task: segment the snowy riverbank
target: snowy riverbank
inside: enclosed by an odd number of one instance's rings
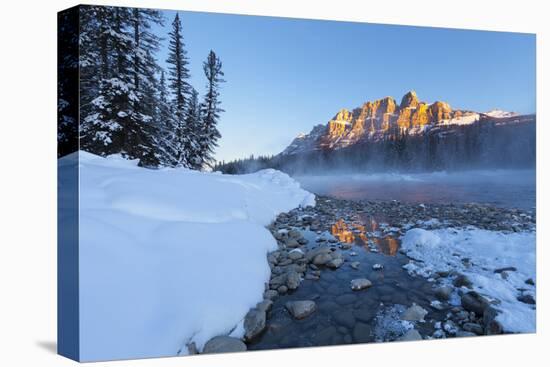
[[[496,318],[507,332],[536,332],[536,308],[531,302],[535,303],[536,261],[536,235],[534,231],[511,232],[482,230],[474,227],[467,228],[449,228],[430,230],[417,228],[409,230],[403,237],[402,246],[407,255],[415,260],[404,267],[412,274],[430,278],[439,273],[455,272],[464,275],[472,284],[468,287],[464,287],[464,291],[471,288],[491,301],[496,300],[495,308],[500,312]],[[458,304],[460,300],[457,296]]]
[[[213,336],[229,333],[240,324],[247,311],[263,298],[264,284],[271,274],[265,255],[276,248],[276,241],[265,227],[278,214],[300,206],[315,205],[315,198],[287,175],[274,170],[266,170],[247,175],[235,176],[178,169],[151,170],[139,167],[134,162],[115,157],[103,158],[84,152],[79,152],[80,184],[80,353],[82,360],[100,360],[178,355],[187,353],[187,344],[193,342],[200,349]],[[58,161],[61,175],[71,169],[75,156],[71,155]],[[242,333],[241,327],[233,333]]]

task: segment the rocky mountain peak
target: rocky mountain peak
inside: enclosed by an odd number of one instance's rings
[[[407,92],[402,98],[400,106],[400,109],[409,108],[415,108],[419,105],[419,100],[415,91],[411,90],[412,91]]]

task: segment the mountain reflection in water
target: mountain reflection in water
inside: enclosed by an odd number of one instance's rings
[[[337,238],[340,242],[347,243],[353,243],[363,247],[366,251],[370,251],[368,244],[370,243],[375,245],[379,252],[393,257],[397,252],[399,248],[399,241],[394,237],[390,235],[383,236],[379,231],[380,226],[376,218],[370,217],[362,223],[357,223],[355,222],[348,225],[344,219],[340,219],[331,226],[331,234]]]

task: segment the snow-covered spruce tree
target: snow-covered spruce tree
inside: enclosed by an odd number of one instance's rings
[[[212,167],[214,160],[213,155],[214,151],[217,146],[217,142],[221,135],[216,127],[219,119],[220,113],[224,111],[220,106],[221,102],[219,98],[220,94],[219,91],[221,83],[226,82],[223,78],[224,74],[222,70],[222,63],[215,53],[211,50],[206,60],[203,64],[203,69],[207,80],[206,89],[204,100],[201,105],[201,115],[202,119],[201,128],[199,139],[200,149],[200,157],[202,158],[203,166]]]
[[[174,122],[174,126],[170,127],[174,132],[174,141],[168,142],[177,152],[175,165],[180,166],[189,167],[188,154],[185,148],[192,144],[196,139],[193,131],[187,127],[185,121],[187,113],[187,100],[191,91],[191,87],[189,83],[190,73],[188,67],[188,60],[187,53],[183,39],[182,28],[182,23],[177,13],[172,23],[172,28],[169,34],[169,52],[167,61],[169,74],[168,77],[169,86],[172,96],[172,109],[175,115]]]
[[[199,100],[199,95],[196,89],[192,88],[190,97],[188,103],[185,124],[187,130],[192,137],[192,139],[187,139],[185,147],[189,168],[200,170],[203,166],[204,162],[199,142],[199,138],[202,132],[201,110]]]
[[[155,133],[152,113],[154,80],[156,64],[151,55],[158,47],[158,39],[149,31],[151,22],[161,22],[160,12],[147,10],[112,7],[89,7],[90,16],[82,18],[83,28],[96,32],[84,33],[83,43],[92,42],[81,49],[81,60],[90,63],[89,67],[97,72],[95,77],[86,78],[92,73],[82,73],[82,86],[89,100],[83,99],[81,138],[82,148],[93,153],[103,155],[118,153],[133,159],[139,159],[142,165],[153,166],[159,163],[158,154],[155,149]],[[94,56],[96,61],[90,61]]]
[[[78,100],[78,80],[79,74],[78,61],[78,36],[79,32],[78,11],[73,10],[69,10],[58,14],[58,25],[59,29],[58,34],[58,140],[58,157],[72,153],[78,149],[78,121],[77,121],[79,101]]]

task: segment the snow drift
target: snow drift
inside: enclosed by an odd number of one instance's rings
[[[497,318],[507,332],[536,332],[536,311],[534,306],[521,302],[516,298],[521,294],[535,296],[535,286],[525,281],[529,279],[536,280],[536,236],[535,231],[512,233],[484,230],[472,227],[459,229],[452,228],[429,230],[417,228],[409,230],[402,238],[402,247],[410,258],[417,260],[404,266],[410,273],[430,277],[437,271],[456,271],[466,275],[472,282],[475,290],[491,299],[496,299],[501,302],[496,307],[500,312]],[[498,269],[511,268],[516,270],[507,272],[507,276],[503,277]],[[462,261],[466,258],[467,262]]]
[[[279,213],[301,206],[314,205],[314,196],[300,188],[299,184],[285,174],[275,170],[266,170],[247,175],[237,176],[198,172],[185,169],[170,169],[152,170],[138,167],[136,163],[115,156],[104,158],[80,151],[79,155],[80,193],[79,213],[80,355],[82,361],[168,356],[187,353],[186,343],[195,342],[200,350],[213,335],[242,333],[241,321],[248,310],[261,300],[265,282],[269,280],[270,271],[266,258],[266,252],[276,249],[276,242],[265,227]],[[70,170],[71,156],[59,160],[59,171]]]

